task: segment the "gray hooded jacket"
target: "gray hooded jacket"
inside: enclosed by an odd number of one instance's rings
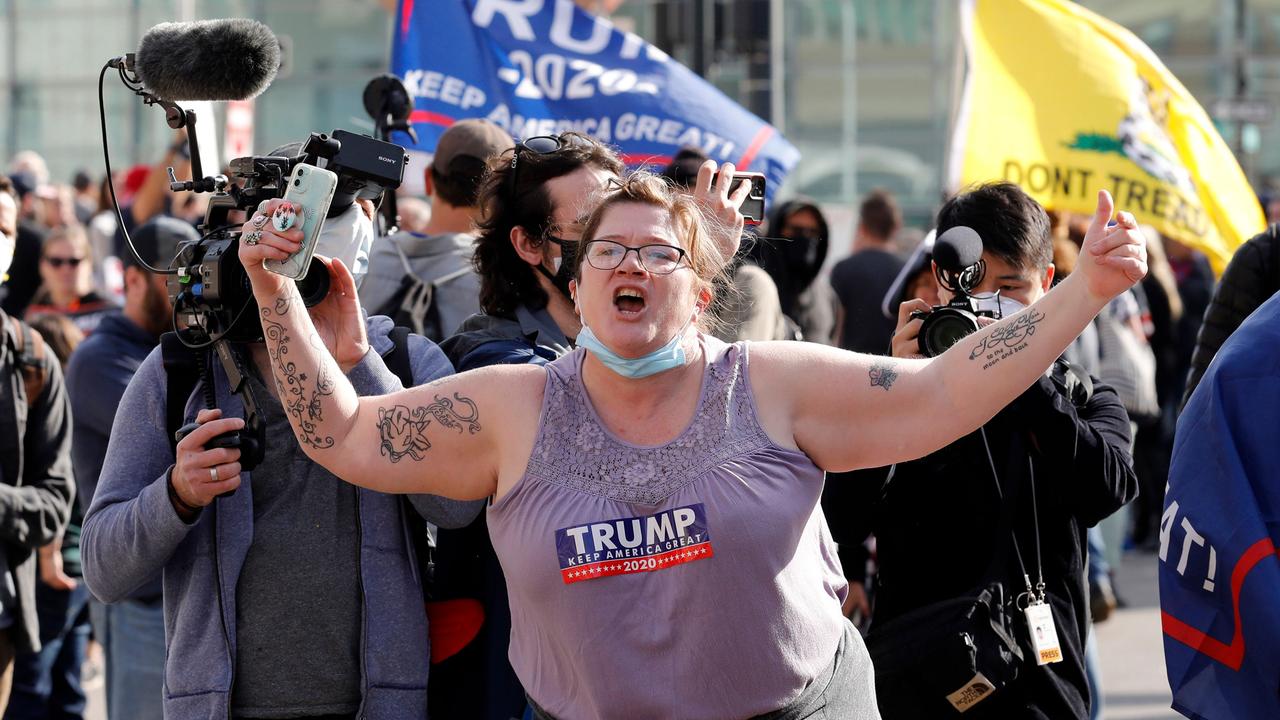
[[[251,473],[242,473],[242,484],[235,493],[218,499],[189,526],[178,517],[168,498],[167,483],[173,456],[165,433],[166,378],[158,348],[140,366],[122,398],[95,497],[85,519],[82,538],[84,577],[95,597],[115,603],[162,569],[166,636],[164,714],[171,720],[229,718],[235,660],[237,580],[254,535]],[[421,719],[426,714],[429,647],[422,589],[404,514],[406,505],[397,497],[360,488],[358,492],[360,543],[362,705],[357,716],[363,720]],[[388,318],[372,317],[367,324],[372,350],[347,376],[361,397],[400,390],[402,384],[381,360],[392,348]],[[422,517],[445,528],[467,525],[483,506],[483,501],[460,502],[427,495],[408,497]],[[414,381],[420,384],[452,373],[452,367],[437,347],[419,336],[410,336],[410,355]],[[243,417],[242,401],[229,391],[226,377],[218,367],[214,380],[217,402],[226,417]],[[202,406],[199,385],[187,402],[186,421],[192,421]],[[325,472],[313,464],[308,473]]]

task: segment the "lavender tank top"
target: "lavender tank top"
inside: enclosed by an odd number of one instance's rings
[[[691,424],[669,444],[640,448],[607,431],[588,399],[580,375],[584,354],[581,349],[550,363],[537,437],[524,477],[487,511],[490,535],[507,579],[512,617],[510,660],[531,699],[556,718],[744,718],[783,708],[832,662],[845,625],[840,606],[847,589],[819,503],[824,474],[805,454],[774,445],[760,426],[748,378],[749,347],[702,337],[707,363],[697,410]]]

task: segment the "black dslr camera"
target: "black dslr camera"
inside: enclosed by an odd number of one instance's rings
[[[981,258],[983,244],[980,237],[972,228],[958,226],[949,229],[938,238],[934,248],[935,276],[940,284],[955,295],[947,305],[934,306],[930,311],[916,311],[910,314],[912,318],[924,318],[917,338],[921,353],[927,357],[936,357],[979,328],[978,317],[997,317],[994,311],[980,309],[976,300],[972,296],[973,289],[981,283],[985,274],[985,263]]]

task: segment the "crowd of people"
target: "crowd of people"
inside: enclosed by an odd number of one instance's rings
[[[37,153],[18,154],[0,181],[0,239],[12,254],[3,288],[6,378],[0,411],[20,432],[0,478],[0,663],[4,718],[83,717],[85,667],[104,673],[109,718],[468,718],[825,717],[1098,717],[1100,703],[1089,629],[1125,598],[1110,572],[1121,550],[1156,543],[1175,420],[1184,394],[1243,315],[1241,280],[1218,296],[1204,256],[1137,223],[1103,192],[1094,217],[1049,213],[1014,185],[994,182],[946,198],[930,228],[907,229],[893,194],[877,189],[861,200],[854,238],[834,237],[820,203],[798,196],[775,204],[764,226],[745,229],[733,170],[689,147],[656,172],[628,172],[614,148],[573,133],[517,141],[485,120],[464,120],[445,131],[425,175],[426,199],[402,197],[400,230],[378,238],[373,206],[356,204],[317,247],[330,272],[330,295],[307,309],[286,281],[261,266],[296,249],[299,229],[273,222],[274,200],[246,219],[239,251],[260,308],[263,340],[237,348],[269,442],[256,468],[213,440],[244,427],[244,405],[220,361],[194,387],[177,384],[157,345],[175,317],[164,279],[141,265],[167,266],[181,244],[196,241],[206,198],[169,193],[164,167],[185,168],[181,136],[155,167],[134,167],[114,180],[131,252],[104,184],[81,172],[69,186],[53,182]],[[983,247],[972,334],[932,359],[918,340],[924,316],[957,296],[956,278],[932,262],[937,239],[956,227],[976,230]],[[1274,260],[1274,235],[1246,245],[1249,255]],[[171,435],[174,409],[197,428],[178,440]],[[982,631],[961,627],[976,606],[990,617]],[[1247,286],[1255,306],[1276,289]]]

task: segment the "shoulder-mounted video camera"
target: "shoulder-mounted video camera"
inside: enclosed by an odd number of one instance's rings
[[[918,336],[920,352],[927,357],[936,357],[979,328],[978,317],[998,317],[995,311],[980,308],[978,301],[973,296],[973,291],[982,281],[985,274],[985,263],[982,259],[982,240],[976,231],[964,226],[957,226],[947,230],[937,239],[933,252],[936,277],[940,285],[954,294],[953,300],[944,305],[934,306],[928,311],[916,311],[910,314],[912,318],[924,318]]]
[[[99,104],[108,188],[127,245],[147,271],[167,275],[175,330],[162,338],[164,363],[170,384],[167,419],[174,446],[193,426],[176,427],[175,418],[182,419],[186,394],[199,375],[205,382],[207,407],[214,408],[209,350],[224,369],[233,392],[243,397],[245,429],[215,438],[207,447],[240,447],[242,468],[249,471],[262,460],[265,447],[264,429],[242,367],[241,351],[231,344],[258,341],[263,338],[257,305],[238,255],[240,213],[253,211],[263,201],[282,197],[292,170],[302,162],[335,172],[339,181],[327,217],[336,217],[349,209],[357,198],[373,199],[400,186],[407,157],[402,146],[337,129],[330,135],[313,132],[294,154],[244,157],[231,161],[230,175],[203,176],[194,111],[183,109],[177,102],[243,100],[257,96],[272,81],[280,64],[280,43],[267,26],[249,19],[236,18],[185,23],[163,23],[146,31],[136,51],[107,60],[99,76]],[[108,72],[116,70],[122,83],[146,104],[163,108],[169,128],[185,129],[193,173],[190,180],[180,182],[169,167],[170,190],[214,193],[202,225],[202,238],[182,245],[167,269],[151,266],[134,249],[117,202],[112,176],[102,86]],[[383,134],[407,127],[405,104],[380,99],[397,88],[394,82],[384,81],[366,92],[365,103],[384,115],[375,126]],[[306,305],[312,306],[327,296],[329,277],[324,265],[315,259],[298,285]]]
[[[357,198],[373,199],[400,185],[407,156],[401,146],[337,129],[330,135],[312,133],[297,156],[253,156],[234,159],[229,166],[234,180],[221,176],[212,178],[215,187],[201,231],[205,234],[200,241],[182,246],[171,266],[177,273],[169,277],[168,288],[175,315],[187,339],[197,344],[223,337],[234,342],[251,342],[263,339],[255,301],[247,277],[238,259],[239,223],[231,220],[233,211],[252,212],[263,201],[281,197],[293,168],[300,163],[314,164],[338,174],[339,183],[327,217],[334,218],[347,210]],[[323,300],[328,291],[328,272],[319,260],[313,259],[305,277],[297,282],[304,303],[309,307]],[[173,191],[198,190],[196,181],[181,182],[171,181]]]

